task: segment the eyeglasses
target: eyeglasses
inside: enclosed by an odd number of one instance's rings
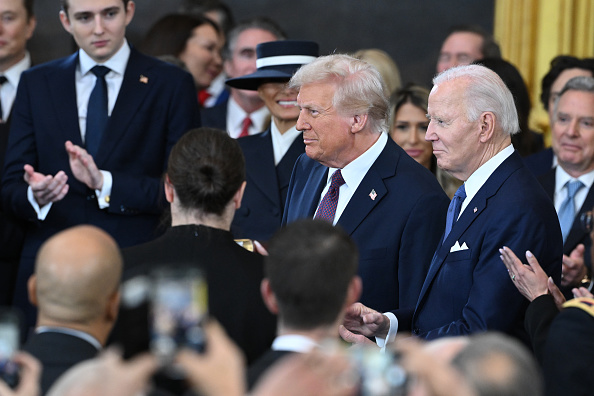
[[[580,219],[580,223],[583,230],[587,232],[592,232],[594,228],[594,213],[593,211],[589,211],[581,214]]]

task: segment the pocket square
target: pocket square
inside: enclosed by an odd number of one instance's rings
[[[450,252],[454,252],[463,250],[467,250],[469,249],[465,242],[464,241],[462,245],[461,246],[457,240],[454,245],[450,248]]]

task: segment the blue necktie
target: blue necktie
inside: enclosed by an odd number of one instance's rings
[[[334,172],[331,178],[331,183],[329,188],[327,192],[320,203],[317,211],[315,217],[317,219],[324,219],[333,224],[339,196],[339,192],[340,186],[344,184],[345,182],[343,178],[340,169]]]
[[[576,209],[575,208],[574,198],[576,194],[584,185],[581,181],[577,180],[571,180],[566,183],[565,187],[567,190],[567,197],[562,203],[559,209],[558,215],[562,233],[563,241],[565,241],[570,231],[574,221]]]
[[[447,213],[446,222],[446,226],[444,236],[444,242],[459,216],[462,204],[466,197],[466,194],[464,184],[462,184],[457,190],[449,205]]]
[[[101,140],[104,131],[108,120],[108,102],[107,87],[105,79],[105,75],[111,70],[107,67],[97,65],[90,70],[95,74],[97,78],[89,99],[87,110],[87,114],[85,140],[86,148],[89,154],[93,156],[97,153]]]

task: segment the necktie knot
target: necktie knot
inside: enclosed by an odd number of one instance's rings
[[[572,180],[567,182],[565,186],[566,186],[568,194],[568,197],[574,198],[576,193],[585,185],[579,180]]]
[[[104,78],[110,71],[110,69],[109,68],[104,66],[96,65],[91,70],[92,73],[98,78]]]
[[[341,188],[339,187],[346,183],[345,182],[342,176],[340,168],[333,173],[333,174],[331,178],[331,183],[330,188]]]
[[[466,197],[465,187],[463,183],[456,191],[454,195],[454,199],[456,199],[457,198],[462,200],[463,201]]]

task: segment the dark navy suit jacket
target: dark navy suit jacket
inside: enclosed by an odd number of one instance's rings
[[[247,183],[240,210],[236,211],[232,226],[233,235],[237,238],[255,239],[261,241],[267,241],[280,226],[292,171],[297,158],[304,153],[305,147],[302,137],[298,135],[280,162],[275,166],[274,159],[274,154],[270,127],[265,132],[255,135],[244,137],[237,140],[241,147],[246,161],[246,179]]]
[[[594,206],[594,189],[591,188],[589,191],[583,204],[576,215],[571,229],[563,246],[563,253],[569,256],[579,243],[584,244],[586,250],[584,256],[584,260],[587,267],[591,269],[591,258],[590,254],[592,243],[589,234],[581,225],[580,218],[582,214],[591,210]],[[554,202],[555,182],[556,169],[550,169],[549,171],[538,178],[541,184],[552,202]],[[568,297],[572,298],[571,290],[567,290]]]
[[[94,161],[100,169],[109,171],[114,175],[109,209],[99,209],[95,193],[73,177],[64,145],[67,140],[83,147],[78,117],[75,80],[75,72],[78,62],[78,52],[68,57],[31,68],[22,74],[12,112],[12,121],[5,164],[1,198],[4,209],[19,218],[28,221],[15,298],[20,299],[20,304],[27,305],[26,282],[33,269],[34,257],[41,243],[57,232],[74,225],[88,223],[103,228],[123,247],[145,242],[156,236],[155,230],[164,206],[162,177],[171,148],[186,131],[200,125],[198,106],[192,76],[176,67],[144,55],[132,49],[120,91]],[[27,184],[23,179],[24,164],[31,164],[37,172],[53,176],[62,169],[68,176],[69,191],[62,201],[55,202],[44,221],[38,221],[37,216],[27,198]]]
[[[524,158],[524,162],[527,167],[535,176],[539,177],[545,174],[551,170],[553,163],[553,158],[554,156],[552,148],[547,149],[543,150]]]
[[[523,164],[519,155],[516,151],[502,163],[489,178],[469,203],[444,242],[437,248],[428,274],[423,286],[412,321],[413,333],[427,339],[472,333],[489,330],[496,330],[517,336],[527,342],[527,337],[523,325],[524,315],[528,302],[517,290],[500,258],[499,248],[508,246],[526,263],[525,253],[528,249],[535,255],[544,270],[559,284],[561,271],[562,239],[559,225],[554,207],[537,180]],[[461,247],[464,243],[469,249],[449,252],[457,241]],[[406,325],[399,319],[399,327]]]
[[[433,174],[413,160],[389,138],[386,146],[368,171],[337,222],[357,243],[360,256],[359,273],[363,282],[362,303],[378,311],[386,311],[395,307],[414,307],[429,266],[433,252],[444,229],[448,200]],[[320,199],[321,193],[327,181],[328,168],[311,159],[303,154],[296,163],[289,187],[283,223],[287,224],[301,218],[312,218]],[[373,200],[370,195],[373,189],[377,195]]]
[[[227,113],[227,109],[229,97],[227,95],[227,99],[220,103],[219,103],[212,107],[208,108],[201,108],[200,110],[202,125],[206,127],[216,128],[221,129],[227,131],[226,121]]]

